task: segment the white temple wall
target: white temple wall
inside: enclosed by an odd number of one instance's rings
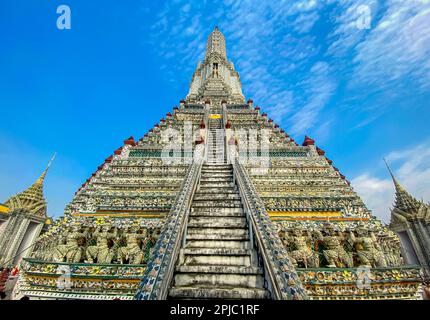
[[[32,251],[30,247],[34,242],[40,233],[43,224],[32,221],[30,221],[22,239],[22,240],[18,247],[15,254],[16,255],[13,261],[13,265],[17,265],[21,262],[22,258],[28,257],[31,252]]]

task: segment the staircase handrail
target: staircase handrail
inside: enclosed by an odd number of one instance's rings
[[[233,159],[233,171],[234,179],[238,187],[250,229],[250,237],[253,238],[257,251],[262,260],[268,285],[273,298],[277,300],[288,300],[293,299],[302,300],[309,299],[291,262],[287,251],[279,237],[276,229],[265,209],[263,202],[257,193],[243,165],[237,157]]]
[[[226,153],[226,157],[227,163],[230,163],[230,158],[228,140],[226,128],[226,125],[228,120],[227,109],[226,104],[222,104],[222,126],[224,134],[225,145],[225,149],[224,152]]]
[[[204,120],[205,129],[205,133],[204,142],[205,146],[204,155],[204,160],[207,161],[208,155],[208,150],[209,132],[209,120],[210,108],[206,106],[205,107],[205,112],[203,122]]]
[[[184,234],[193,197],[199,182],[203,160],[195,158],[193,162],[189,167],[175,201],[170,210],[160,236],[155,245],[154,250],[149,260],[138,290],[135,296],[136,300],[166,300],[169,288],[172,281],[175,267],[179,257],[180,249],[182,245]]]

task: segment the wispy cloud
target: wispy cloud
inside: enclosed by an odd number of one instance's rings
[[[291,119],[293,124],[291,131],[293,134],[297,134],[305,132],[314,125],[322,108],[326,105],[336,88],[336,84],[332,79],[330,75],[329,65],[324,62],[318,62],[310,69],[310,78],[305,81],[303,85],[305,91],[309,97],[304,107],[297,111]]]
[[[327,37],[328,46],[326,54],[337,58],[348,57],[352,50],[360,43],[365,40],[366,35],[371,32],[372,28],[377,24],[377,15],[380,8],[378,0],[363,0],[359,1],[351,0],[346,0],[340,1],[336,0],[328,1],[328,2],[336,5],[330,13],[330,19],[332,22],[333,27]],[[370,10],[371,16],[371,24],[370,29],[359,28],[357,24],[361,16],[359,8],[366,5]]]
[[[423,91],[430,87],[429,67],[430,47],[430,1],[424,0],[396,1],[396,0],[387,1],[387,6],[378,24],[374,27],[365,40],[357,45],[357,53],[354,59],[356,66],[353,76],[353,83],[375,84],[382,89],[394,84],[399,85],[399,80],[408,79],[415,82]]]

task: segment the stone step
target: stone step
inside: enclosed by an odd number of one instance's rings
[[[232,169],[226,169],[214,168],[212,169],[202,169],[202,174],[206,175],[209,174],[221,174],[226,175],[228,174],[232,176],[233,174],[233,173]],[[212,154],[208,154],[209,157]]]
[[[214,169],[212,168],[224,169],[222,168],[228,169],[232,169],[232,165],[230,164],[222,164],[218,165],[203,165],[202,169],[210,168]]]
[[[225,207],[241,207],[242,203],[239,197],[239,199],[225,199],[225,202],[220,203],[218,200],[213,198],[208,200],[206,199],[198,199],[194,198],[193,201],[193,206],[197,205],[197,207],[202,207],[200,206],[209,207],[214,207],[219,206],[220,208]]]
[[[240,200],[226,200],[222,202],[218,200],[202,200],[194,199],[192,206],[192,207],[196,208],[197,207],[218,207],[223,208],[221,207],[228,208],[241,208],[242,204]]]
[[[224,288],[204,287],[197,286],[195,287],[174,287],[170,289],[169,296],[173,298],[183,298],[188,299],[192,298],[205,299],[266,299],[270,297],[267,291],[263,289],[247,288],[234,288],[228,287]]]
[[[183,265],[226,265],[247,266],[251,266],[251,255],[237,256],[215,255],[184,255],[183,260]]]
[[[207,212],[203,210],[201,211],[196,211],[190,212],[190,217],[214,217],[218,218],[227,217],[244,217],[244,213],[243,211],[239,212]]]
[[[234,186],[234,182],[232,177],[230,178],[203,178],[203,176],[200,180],[200,186],[215,185],[224,185],[222,186],[230,185]]]
[[[186,238],[188,240],[219,240],[226,240],[248,240],[248,230],[245,228],[209,228],[211,227],[204,228],[200,228],[188,227],[188,232]]]
[[[196,214],[205,213],[225,214],[227,215],[231,214],[235,214],[234,215],[241,213],[239,214],[244,214],[243,208],[228,208],[212,207],[214,208],[206,207],[197,207],[193,208],[192,206],[191,211],[191,213],[198,213]]]
[[[232,199],[236,197],[232,197],[238,195],[238,192],[232,188],[228,190],[223,189],[221,188],[216,190],[211,188],[211,189],[206,190],[206,189],[197,190],[195,194],[195,197],[208,196],[206,197],[211,196],[213,200],[214,197],[219,198],[227,197],[226,198],[230,197]]]
[[[214,183],[210,181],[204,181],[204,183],[201,183],[199,187],[201,188],[199,189],[207,188],[211,188],[211,189],[215,188],[222,189],[230,189],[235,187],[235,184],[232,182]]]
[[[196,192],[196,195],[205,194],[236,194],[239,192],[233,187],[219,188],[215,188],[200,186]]]
[[[205,182],[205,183],[200,185],[200,188],[204,187],[209,188],[229,188],[229,187],[233,188],[235,186],[233,182],[228,183],[222,183],[216,184],[212,182],[208,181],[210,182]]]
[[[226,178],[210,177],[201,177],[200,182],[203,183],[233,183],[233,177]]]
[[[239,200],[241,199],[239,194],[235,193],[225,194],[227,193],[210,194],[212,193],[204,193],[200,192],[195,195],[194,200],[209,200],[213,199],[220,200]]]
[[[216,177],[212,178],[213,177],[209,178],[210,177],[206,178],[202,177],[200,181],[209,182],[213,181],[208,179],[212,179],[221,180],[225,183],[233,183],[233,179],[231,178]]]
[[[200,188],[215,188],[220,189],[228,187],[235,188],[235,184],[232,182],[224,182],[222,187],[219,186],[219,185],[211,183],[200,184],[199,187]],[[213,185],[215,186],[210,186]]]
[[[202,247],[204,248],[186,248],[181,250],[184,255],[211,255],[232,256],[246,256],[251,255],[251,250],[247,249],[239,248],[206,248]]]
[[[226,155],[223,153],[216,153],[218,154],[212,153],[208,153],[208,161],[210,161],[216,159],[222,160],[224,159]]]
[[[202,177],[229,177],[233,176],[232,172],[230,171],[205,171],[203,172],[202,173]]]
[[[204,182],[206,184],[211,182],[214,183],[219,183],[217,182],[226,183],[232,183],[233,181],[233,176],[226,176],[222,177],[218,176],[206,175],[200,177],[200,183]]]
[[[262,289],[264,285],[264,278],[260,275],[254,275],[232,274],[216,274],[184,273],[185,274],[179,273],[175,275],[174,282],[174,287],[200,286],[229,287],[254,288]]]
[[[188,241],[193,240],[201,240],[205,241],[216,240],[238,240],[242,241],[249,240],[249,236],[247,232],[246,233],[246,229],[245,232],[241,234],[240,233],[218,234],[212,232],[206,233],[203,232],[199,233],[188,233],[186,237],[187,242]]]
[[[226,248],[245,249],[249,249],[250,247],[250,243],[249,241],[227,240],[192,240],[190,241],[186,241],[186,245],[185,248]]]
[[[231,274],[263,274],[262,268],[251,266],[252,267],[238,266],[228,266],[198,265],[182,265],[176,267],[176,272],[187,273],[209,273],[213,274],[217,273],[226,274],[230,273]]]
[[[201,179],[209,179],[207,178],[215,179],[221,179],[232,180],[233,176],[230,174],[225,174],[215,173],[217,174],[209,173],[204,173],[201,175]]]
[[[233,173],[232,169],[219,169],[213,168],[215,169],[206,168],[208,169],[202,169],[202,175],[211,174],[232,175]]]
[[[246,228],[247,225],[245,217],[215,217],[217,218],[211,217],[191,217],[188,223],[188,227],[203,228]]]

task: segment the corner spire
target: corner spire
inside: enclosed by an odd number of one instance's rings
[[[55,158],[56,154],[55,152],[53,156],[50,160],[46,168],[35,182],[28,188],[22,192],[15,195],[8,199],[4,204],[9,208],[10,212],[17,210],[21,210],[27,213],[37,216],[42,217],[46,217],[47,212],[47,204],[43,194],[43,190],[44,180],[49,169]]]
[[[414,211],[419,209],[421,205],[420,201],[419,201],[411,195],[403,188],[394,175],[390,167],[385,158],[383,158],[384,161],[391,176],[396,190],[395,199],[394,209],[398,209],[404,211]]]

